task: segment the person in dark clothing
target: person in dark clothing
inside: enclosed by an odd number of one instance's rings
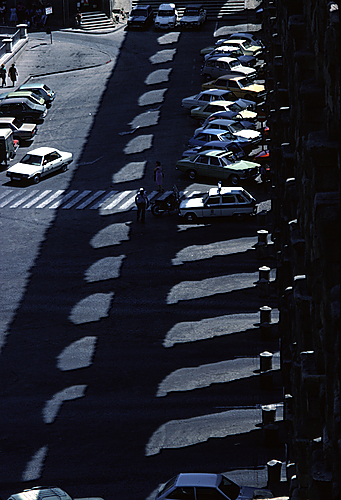
[[[140,188],[140,189],[135,198],[135,202],[137,207],[137,220],[138,222],[141,216],[141,222],[144,223],[145,221],[145,211],[149,204],[149,201],[144,190],[144,188]]]
[[[12,86],[14,86],[17,79],[18,73],[14,63],[13,63],[10,68],[8,72],[8,75],[12,82]]]
[[[6,78],[7,74],[4,64],[1,64],[0,71],[0,77],[2,80],[2,87],[5,87],[6,85]]]

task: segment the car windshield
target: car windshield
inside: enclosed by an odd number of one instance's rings
[[[44,157],[38,155],[26,154],[20,163],[28,164],[38,166],[40,166],[42,162],[42,158]]]
[[[240,123],[239,123],[237,122],[233,124],[230,127],[230,129],[234,132],[238,132],[245,129],[244,128]]]
[[[230,105],[229,108],[232,111],[238,112],[243,109],[239,104],[235,103],[234,103]]]
[[[245,87],[246,87],[253,84],[252,79],[251,80],[248,76],[248,78],[244,78],[239,80],[239,84],[242,88]]]
[[[234,162],[232,160],[231,162],[231,157],[229,154],[221,157],[220,158],[220,159],[224,165],[230,165]]]
[[[135,16],[141,16],[145,17],[147,14],[147,10],[145,9],[139,8],[132,10],[132,15]]]
[[[218,487],[226,496],[232,500],[236,500],[240,492],[240,487],[232,481],[227,478],[223,476],[221,481]]]
[[[15,118],[13,122],[13,123],[16,128],[20,128],[23,124],[19,119]]]
[[[176,476],[172,478],[167,482],[160,487],[158,495],[160,495],[165,492],[172,488],[175,483],[177,479],[177,476]]]
[[[246,48],[248,48],[253,45],[251,43],[249,40],[245,40],[244,42],[243,40],[243,46]]]
[[[174,15],[174,10],[163,10],[158,12],[159,17],[170,17]]]
[[[236,60],[237,61],[231,61],[230,63],[230,67],[232,68],[240,65],[240,62]]]
[[[190,7],[187,7],[185,10],[185,11],[184,15],[189,16],[195,16],[199,15],[199,13],[198,9]]]

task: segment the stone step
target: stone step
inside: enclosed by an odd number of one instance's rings
[[[244,10],[245,8],[245,0],[210,0],[201,2],[207,10],[207,18],[212,20],[224,17],[228,15],[235,14]],[[162,2],[162,0],[132,0],[132,6],[141,5],[150,4],[155,14],[157,11],[159,6]],[[196,0],[189,0],[185,1],[178,1],[174,2],[178,11],[180,16],[182,16],[184,12],[186,6],[193,4],[197,4],[199,2]]]
[[[81,29],[88,30],[93,30],[113,28],[115,27],[115,23],[102,12],[94,11],[95,12],[82,13],[82,20],[80,26]]]

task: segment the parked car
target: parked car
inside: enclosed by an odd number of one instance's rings
[[[192,118],[197,119],[201,126],[209,116],[217,112],[230,111],[230,110],[234,103],[234,101],[222,101],[214,101],[203,106],[198,107],[192,109],[190,113]],[[251,111],[249,115],[248,112],[243,113],[238,111],[240,115],[241,119],[247,119],[247,116],[254,117],[254,112]]]
[[[27,153],[20,162],[14,165],[7,170],[6,175],[13,181],[27,181],[31,180],[36,184],[40,182],[41,178],[52,173],[53,172],[59,170],[63,172],[67,170],[69,164],[73,161],[73,157],[72,153],[60,151],[60,150],[48,147],[41,147]]]
[[[241,38],[242,39],[234,38],[229,38],[228,40],[224,39],[225,40],[218,40],[215,45],[218,46],[222,45],[226,45],[235,46],[240,48],[244,55],[250,55],[256,57],[256,58],[261,56],[263,52],[263,47],[258,45],[254,45],[252,41]]]
[[[10,128],[0,129],[0,163],[8,166],[10,160],[11,160],[15,157],[17,150],[19,146],[19,141],[13,138],[13,134]]]
[[[252,68],[256,66],[258,60],[254,57],[249,55],[244,55],[240,48],[233,46],[226,45],[222,45],[215,48],[210,52],[203,55],[205,61],[210,58],[224,56],[229,56],[238,59],[241,64]]]
[[[46,105],[45,100],[38,95],[30,91],[18,91],[20,90],[16,91],[5,93],[0,94],[0,101],[6,98],[18,98],[23,97],[29,99],[32,103],[42,105]]]
[[[196,107],[204,106],[204,105],[213,101],[217,101],[221,100],[226,101],[231,101],[235,99],[230,99],[230,95],[234,97],[231,92],[218,89],[208,89],[197,94],[183,99],[182,104],[183,107],[190,110]]]
[[[207,16],[207,12],[202,4],[194,4],[186,7],[183,16],[180,20],[180,28],[192,28],[201,26],[206,20]]]
[[[247,159],[247,155],[239,144],[238,142],[232,142],[213,141],[206,143],[202,146],[196,146],[186,150],[183,152],[182,157],[183,158],[189,157],[208,150],[217,150],[229,152],[232,160],[237,161],[243,159]]]
[[[202,86],[202,90],[206,90],[212,88],[218,88],[224,90],[228,90],[232,92],[237,97],[249,100],[253,100],[257,102],[264,101],[266,93],[264,85],[256,84],[251,80],[247,77],[227,75],[223,75],[217,79],[203,84]]]
[[[208,142],[214,141],[229,142],[237,142],[244,150],[248,150],[250,145],[250,141],[244,138],[238,136],[234,134],[229,131],[225,131],[220,129],[204,129],[203,131],[196,133],[189,139],[188,143],[189,147],[202,146]]]
[[[254,178],[259,175],[259,164],[244,160],[234,161],[229,152],[218,150],[206,150],[194,156],[187,157],[179,160],[176,164],[176,169],[186,174],[191,180],[195,180],[198,176],[215,178],[227,181],[234,185],[239,185],[241,180],[250,179]]]
[[[235,40],[233,39],[247,40],[255,46],[259,46],[264,49],[264,45],[261,39],[257,37],[254,33],[239,32],[237,33],[233,33],[227,36],[226,40]]]
[[[180,203],[179,212],[179,216],[184,218],[188,222],[196,222],[197,218],[214,217],[239,216],[255,214],[257,210],[255,198],[242,187],[220,187],[216,188],[212,188],[204,194],[195,195],[185,199]],[[197,482],[197,495],[191,498],[205,499],[210,498],[225,500],[229,500],[233,498],[242,500],[255,498],[253,494],[254,489],[245,497],[245,491],[242,493],[236,489],[234,496],[231,485],[229,485],[231,489],[226,488],[226,494],[219,493],[218,489],[224,490],[224,486],[212,487],[212,491],[207,493],[208,483],[199,481]],[[161,496],[155,498],[169,499],[173,498],[174,492],[168,496]],[[202,496],[198,492],[202,490]],[[174,498],[177,498],[176,493]]]
[[[247,124],[246,128],[251,128],[256,129],[255,121],[257,117],[257,113],[244,108],[235,102],[233,102],[227,111],[219,111],[214,113],[207,117],[205,121],[199,125],[201,125],[204,127],[209,123],[213,122],[214,120],[221,119],[227,119],[236,121],[240,121],[241,123],[246,122]]]
[[[233,120],[223,119],[220,118],[208,123],[205,127],[201,127],[195,130],[195,135],[203,131],[208,131],[212,129],[218,129],[228,131],[238,138],[243,139],[247,139],[251,146],[256,146],[261,142],[262,138],[262,134],[256,130],[244,128],[242,124]]]
[[[166,29],[170,28],[174,28],[177,24],[178,20],[178,13],[174,3],[164,3],[160,5],[155,18],[154,23],[155,28]]]
[[[56,487],[47,487],[37,486],[25,490],[19,493],[13,494],[7,500],[73,500],[70,495],[60,488]],[[75,499],[76,500],[102,500],[101,498],[93,497],[85,497],[87,498]]]
[[[19,140],[20,145],[33,139],[37,132],[37,125],[30,123],[24,123],[17,118],[13,117],[0,117],[0,130],[10,128],[12,131],[14,139]]]
[[[153,20],[153,11],[150,5],[136,5],[132,10],[129,17],[127,21],[127,28],[145,28],[152,24]]]
[[[246,76],[250,78],[255,78],[257,74],[256,70],[247,66],[242,65],[238,59],[232,57],[224,56],[208,58],[205,62],[202,68],[201,73],[207,80],[215,79],[222,75],[228,74],[228,73],[237,75]]]
[[[41,105],[37,104],[33,104],[29,99],[25,98],[6,98],[0,102],[0,116],[9,116],[18,118],[24,122],[35,123],[41,122],[45,117],[47,113],[46,106]]]
[[[33,81],[24,84],[20,86],[18,90],[31,91],[43,98],[46,101],[47,105],[51,105],[53,101],[55,98],[55,92],[45,84],[43,83],[38,83]]]

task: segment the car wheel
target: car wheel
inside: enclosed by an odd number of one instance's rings
[[[199,119],[198,122],[201,127],[204,123],[206,121],[204,120],[206,119]]]
[[[34,123],[33,117],[29,116],[26,116],[24,120],[23,121],[27,123]]]
[[[61,168],[62,173],[63,172],[66,172],[68,169],[68,164],[63,164]]]
[[[193,170],[189,170],[187,173],[188,176],[190,180],[195,180],[197,176],[197,172],[196,171],[192,169]]]
[[[33,177],[33,182],[34,184],[38,184],[40,181],[40,176],[41,175],[37,174]]]
[[[185,216],[186,223],[187,222],[195,222],[197,218],[197,216],[193,213],[187,213]]]
[[[254,99],[254,97],[250,94],[246,94],[244,97],[245,100],[248,100],[253,101]]]
[[[229,179],[232,185],[236,186],[239,185],[239,179],[238,175],[231,175]]]

